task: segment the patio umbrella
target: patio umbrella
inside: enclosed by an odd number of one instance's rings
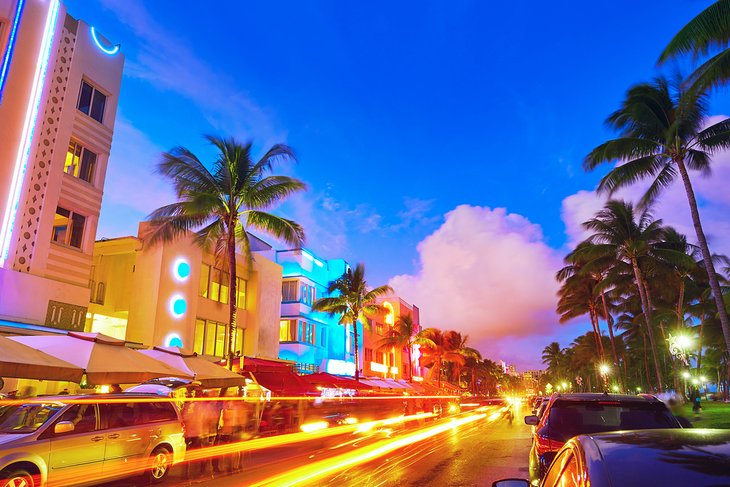
[[[140,350],[139,352],[147,356],[165,363],[177,369],[184,371],[193,376],[196,381],[199,381],[204,388],[217,388],[241,386],[246,384],[244,377],[223,367],[198,356],[197,353],[178,347],[154,347],[154,349],[148,350]]]
[[[26,379],[51,380],[80,382],[83,372],[82,368],[69,363],[3,336],[0,336],[0,377],[6,377]]]
[[[125,341],[97,333],[68,332],[68,335],[45,335],[14,337],[10,339],[66,361],[84,369],[89,384],[124,384],[141,382],[154,378],[172,376],[186,378],[193,378],[191,374],[142,354],[125,346]]]

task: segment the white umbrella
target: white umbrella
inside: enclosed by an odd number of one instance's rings
[[[70,332],[66,335],[45,335],[13,337],[11,339],[61,359],[84,369],[89,384],[117,384],[142,382],[153,378],[174,376],[184,378],[192,378],[192,375],[126,347],[124,341],[98,333]]]
[[[0,336],[0,376],[13,378],[80,382],[84,372],[82,368],[3,336]]]
[[[202,387],[209,388],[233,387],[247,384],[244,377],[221,366],[199,357],[197,353],[178,347],[155,347],[151,350],[141,350],[138,352],[160,361],[194,376],[195,380],[200,382]]]

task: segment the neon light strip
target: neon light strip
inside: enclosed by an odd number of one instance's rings
[[[21,190],[25,175],[37,118],[41,100],[45,77],[49,61],[59,10],[59,0],[51,0],[51,5],[49,9],[37,62],[35,74],[29,102],[27,108],[23,132],[21,138],[22,144],[18,149],[12,183],[9,191],[5,213],[0,234],[0,267],[4,266],[8,256],[10,244],[18,208]]]
[[[94,41],[96,45],[100,50],[109,55],[113,55],[117,53],[120,48],[119,43],[111,48],[105,47],[99,40],[94,27],[91,25],[91,34]]]
[[[12,57],[12,53],[14,48],[15,40],[21,14],[24,6],[25,0],[19,0],[17,6],[8,42],[8,46],[6,50],[0,71],[0,101],[2,100],[2,96],[6,79],[7,72],[10,61]]]

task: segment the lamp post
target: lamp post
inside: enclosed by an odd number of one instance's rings
[[[609,365],[608,364],[602,363],[603,364],[599,364],[599,371],[603,379],[604,385],[604,391],[608,392],[608,373],[609,375],[611,369]]]
[[[692,338],[687,335],[682,334],[676,335],[669,333],[667,340],[669,343],[669,350],[672,356],[682,362],[685,366],[689,366],[689,359],[687,354],[687,350],[691,349],[693,342]]]
[[[687,383],[687,382],[690,378],[690,373],[686,370],[682,372],[682,377],[684,380],[684,386],[683,390],[685,398],[685,399],[688,398]]]

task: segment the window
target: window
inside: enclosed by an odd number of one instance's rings
[[[152,402],[150,403],[140,403],[139,406],[142,411],[142,416],[145,422],[177,421],[177,416],[175,412],[174,407],[171,403],[163,402]]]
[[[93,179],[97,157],[95,153],[84,147],[71,139],[68,149],[64,168],[64,172],[70,175],[88,182],[92,183]]]
[[[372,361],[373,359],[373,349],[369,348],[364,348],[364,361]]]
[[[312,305],[316,299],[316,288],[313,286],[303,283],[302,282],[300,289],[300,301],[305,304]]]
[[[88,433],[97,429],[97,417],[95,404],[79,404],[71,407],[59,418],[58,422],[65,421],[70,422],[74,424],[74,428],[73,432],[64,433],[64,435],[78,433]]]
[[[53,225],[52,240],[58,243],[75,247],[80,249],[82,245],[84,227],[85,223],[85,217],[70,211],[61,207],[57,207]]]
[[[376,358],[375,362],[382,364],[385,364],[385,356],[384,352],[382,352],[378,351],[377,353],[376,351]]]
[[[384,331],[384,325],[381,323],[376,322],[375,330],[377,335],[383,335]]]
[[[297,341],[305,343],[315,344],[315,324],[301,320],[299,322],[299,332]]]
[[[230,282],[230,275],[220,269],[204,264],[201,267],[201,272],[199,286],[199,295],[206,298],[225,304],[229,304],[230,294],[229,284]],[[246,300],[247,280],[236,277],[237,288],[236,292],[237,300],[237,307],[245,310]]]
[[[320,337],[320,346],[324,348],[328,347],[327,346],[327,329],[325,328],[320,327],[319,335]]]
[[[94,302],[98,304],[104,304],[105,296],[105,283],[101,282],[99,282],[97,286],[96,298]]]
[[[106,96],[97,89],[85,81],[82,82],[77,105],[78,110],[99,122],[102,124],[106,102]]]
[[[395,355],[394,353],[390,353],[389,356],[389,361],[388,365],[391,366],[395,366],[396,364],[395,359]]]
[[[228,341],[228,325],[210,320],[197,319],[195,329],[193,350],[198,353],[212,356],[223,357],[227,355]],[[243,349],[244,335],[245,330],[237,326],[234,332],[233,340],[234,344],[234,353],[241,354]]]
[[[284,281],[282,284],[282,302],[291,302],[297,300],[297,281]]]
[[[296,341],[296,320],[280,320],[280,341],[284,342],[291,341]]]

